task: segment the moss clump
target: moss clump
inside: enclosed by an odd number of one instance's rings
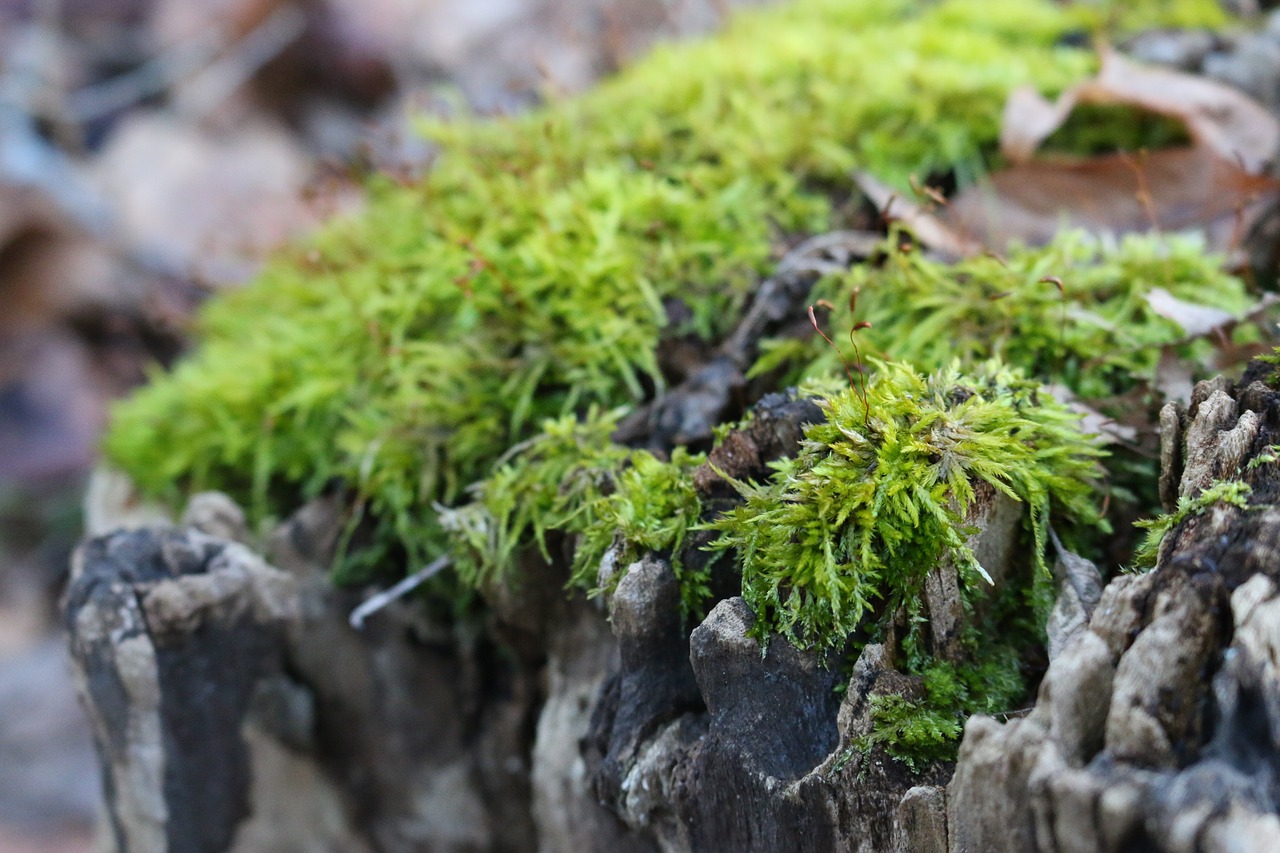
[[[529,436],[544,418],[637,401],[666,382],[653,353],[662,335],[693,333],[710,340],[724,331],[769,260],[777,233],[816,232],[832,225],[832,206],[823,188],[847,186],[847,171],[856,165],[904,186],[908,175],[953,170],[963,181],[982,171],[995,146],[1001,108],[1010,88],[1024,82],[1051,93],[1086,75],[1096,62],[1088,52],[1060,44],[1061,36],[1089,23],[1091,12],[1042,0],[956,0],[927,4],[896,0],[805,0],[742,18],[727,33],[704,44],[667,48],[585,97],[512,119],[429,124],[440,155],[426,178],[410,186],[374,179],[366,212],[273,264],[255,286],[213,300],[200,321],[201,351],[117,409],[106,443],[107,454],[150,495],[176,501],[184,491],[219,487],[244,502],[258,521],[278,515],[339,477],[360,497],[353,519],[371,539],[347,567],[416,564],[448,547],[433,504],[455,505],[465,485],[485,476],[505,448]],[[689,317],[674,329],[668,315]]]
[[[571,416],[546,421],[539,433],[511,450],[488,477],[472,487],[473,501],[457,508],[437,507],[462,579],[475,587],[492,582],[519,583],[512,575],[518,551],[536,544],[545,560],[554,559],[548,547],[548,533],[569,537],[572,552],[570,586],[596,593],[598,568],[607,549],[615,546],[617,561],[623,567],[646,551],[669,555],[680,585],[687,615],[695,612],[709,593],[705,576],[685,571],[679,556],[688,529],[696,523],[703,509],[690,474],[706,457],[677,447],[666,461],[647,451],[629,449],[610,442],[621,411],[591,412],[582,422]]]
[[[663,460],[644,450],[632,453],[628,466],[617,475],[613,492],[599,504],[599,512],[602,524],[582,529],[582,538],[575,553],[572,583],[584,589],[593,590],[601,559],[610,546],[617,547],[616,559],[622,569],[646,551],[668,556],[680,588],[683,614],[687,617],[699,614],[710,593],[709,578],[704,572],[686,568],[680,556],[687,532],[697,523],[702,512],[702,504],[692,482],[692,471],[705,460],[705,454],[692,454],[677,446],[673,451],[670,460]],[[609,582],[616,584],[620,574]]]
[[[1097,521],[1090,497],[1100,452],[1079,431],[1076,418],[1019,373],[988,362],[967,375],[953,366],[926,377],[899,363],[878,363],[865,400],[849,390],[825,400],[826,421],[809,427],[798,455],[775,463],[776,472],[767,484],[738,484],[746,502],[709,525],[721,534],[712,547],[737,550],[742,567],[744,598],[758,616],[752,631],[763,640],[776,631],[801,647],[835,648],[856,631],[866,629],[865,617],[874,612],[891,615],[919,598],[926,575],[949,552],[967,588],[987,577],[967,543],[966,515],[976,499],[975,484],[982,482],[1027,505],[1036,565],[1042,568],[1047,526],[1052,511],[1080,521]]]
[[[989,361],[966,374],[953,365],[926,377],[901,364],[878,363],[865,399],[847,389],[825,400],[826,422],[808,427],[798,455],[775,463],[776,474],[766,484],[737,484],[746,502],[707,525],[721,534],[711,547],[735,553],[742,569],[743,596],[758,616],[751,631],[764,642],[775,631],[799,646],[856,655],[865,642],[879,642],[896,633],[899,670],[919,677],[918,696],[881,696],[871,700],[872,731],[856,745],[864,751],[878,745],[916,770],[931,761],[952,759],[965,719],[973,713],[1008,713],[1027,691],[1021,653],[1042,639],[1053,587],[1043,558],[1050,515],[1068,522],[1095,524],[1100,520],[1091,499],[1101,453],[1079,430],[1076,418],[1020,373]],[[1031,572],[1016,573],[994,594],[967,541],[973,529],[965,522],[982,482],[1025,505],[1032,546]],[[927,574],[949,556],[958,570],[967,625],[948,659],[936,656],[928,639],[922,592]]]
[[[1180,496],[1174,511],[1151,519],[1136,522],[1135,526],[1147,530],[1147,534],[1135,554],[1134,562],[1137,569],[1150,569],[1156,565],[1165,535],[1189,518],[1202,514],[1217,504],[1225,504],[1246,510],[1249,505],[1248,500],[1252,492],[1251,486],[1241,480],[1226,480],[1213,483],[1195,496]]]
[[[1015,249],[1005,259],[980,255],[948,266],[889,243],[882,265],[860,265],[844,275],[827,277],[813,293],[837,306],[826,322],[833,330],[847,329],[860,320],[873,324],[857,337],[864,351],[933,371],[958,357],[968,363],[997,357],[1043,380],[1064,384],[1084,399],[1104,399],[1153,382],[1163,348],[1172,347],[1181,358],[1197,362],[1210,344],[1189,341],[1179,325],[1155,312],[1146,297],[1160,287],[1178,299],[1241,314],[1253,304],[1242,280],[1223,271],[1221,258],[1205,253],[1199,240],[1133,235],[1115,244],[1079,233],[1066,233],[1043,249]],[[821,340],[773,342],[756,368],[757,374],[784,364],[804,365],[807,372],[819,375],[840,367],[837,359]],[[848,294],[857,291],[856,316],[848,309]]]
[[[440,522],[449,537],[458,573],[467,585],[481,587],[493,582],[508,582],[519,552],[535,545],[547,561],[553,559],[548,546],[548,533],[576,534],[602,526],[601,507],[607,493],[614,491],[614,477],[630,457],[630,451],[609,441],[621,412],[591,412],[582,422],[570,415],[545,421],[539,434],[511,449],[495,466],[491,475],[471,488],[472,501],[457,508],[437,506]]]

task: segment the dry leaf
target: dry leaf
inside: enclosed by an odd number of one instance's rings
[[[1028,159],[1045,139],[1061,126],[1077,103],[1126,105],[1183,121],[1195,143],[1250,173],[1264,172],[1280,148],[1280,122],[1263,106],[1236,89],[1201,76],[1136,63],[1109,49],[1102,51],[1103,65],[1097,77],[1067,90],[1052,104],[1033,90],[1023,88],[1015,91],[1007,102],[1002,123],[1001,150],[1014,163]]]
[[[1153,311],[1158,315],[1171,320],[1179,325],[1189,337],[1201,337],[1222,329],[1236,322],[1237,318],[1229,312],[1218,308],[1186,302],[1175,297],[1163,288],[1155,288],[1146,294],[1146,298]]]
[[[1258,218],[1280,192],[1280,184],[1264,172],[1280,144],[1280,121],[1243,93],[1202,77],[1139,65],[1114,52],[1105,50],[1099,76],[1073,87],[1052,103],[1026,87],[1014,91],[1005,106],[1000,147],[1014,165],[958,195],[941,218],[960,239],[977,239],[995,249],[1011,243],[1045,244],[1064,227],[1078,227],[1097,233],[1124,233],[1154,230],[1202,230],[1212,251],[1235,250]],[[1077,103],[1125,105],[1182,120],[1194,142],[1193,146],[1087,158],[1032,158],[1039,145],[1063,124]]]
[[[1097,233],[1126,233],[1158,230],[1204,229],[1209,247],[1222,252],[1236,247],[1268,202],[1274,199],[1280,186],[1270,177],[1247,174],[1237,164],[1221,159],[1204,147],[1167,149],[1140,155],[1116,154],[1081,160],[1060,159],[1029,161],[993,175],[987,181],[958,194],[945,213],[947,223],[960,234],[973,236],[996,249],[1014,241],[1042,246],[1064,227],[1078,227]]]
[[[248,277],[268,251],[316,226],[322,212],[310,210],[302,195],[313,168],[313,158],[282,129],[267,123],[247,125],[217,136],[164,115],[139,113],[124,121],[94,166],[94,175],[104,194],[115,200],[120,234],[128,244],[167,263],[173,269],[196,272],[199,279],[216,283],[238,282]]]

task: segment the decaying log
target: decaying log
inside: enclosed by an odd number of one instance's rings
[[[1280,398],[1255,367],[1238,387],[1220,379],[1199,384],[1185,414],[1171,404],[1162,415],[1162,500],[1171,510],[1179,497],[1192,498],[1217,480],[1241,479],[1253,488],[1248,510],[1220,502],[1188,517],[1165,537],[1154,571],[1118,577],[1107,586],[1089,618],[1088,572],[1075,567],[1076,584],[1060,596],[1077,615],[1058,624],[1064,629],[1031,715],[1002,725],[979,716],[970,720],[948,796],[950,844],[953,853],[968,851],[1249,851],[1280,850],[1280,507],[1280,465],[1264,461],[1280,438]]]
[[[411,602],[396,602],[355,632],[346,619],[358,596],[332,588],[325,575],[344,516],[336,498],[309,503],[275,533],[263,561],[242,545],[243,519],[227,500],[201,495],[177,527],[153,527],[98,536],[82,546],[66,605],[81,686],[96,721],[118,846],[121,851],[344,851],[777,850],[942,851],[946,836],[945,765],[918,776],[877,751],[865,756],[853,744],[869,732],[871,699],[882,694],[918,695],[920,680],[898,674],[884,645],[866,647],[843,696],[835,689],[847,676],[776,637],[763,656],[731,565],[714,565],[712,583],[721,601],[699,625],[684,624],[670,559],[652,554],[622,567],[611,554],[601,572],[620,572],[607,617],[598,605],[563,595],[564,569],[534,560],[521,568],[522,587],[494,591],[487,623],[433,623]],[[728,438],[694,479],[708,507],[739,499],[721,475],[762,479],[769,461],[795,450],[804,425],[822,417],[814,402],[778,393],[761,400],[749,425]],[[1020,513],[989,489],[974,510],[975,550],[997,578],[1016,570],[1011,538]],[[965,616],[955,599],[954,567],[943,561],[930,583],[927,609],[936,619],[935,643],[943,650]],[[694,534],[682,555],[686,562],[707,558]]]
[[[649,554],[625,566],[609,554],[601,578],[617,580],[606,607],[562,594],[564,568],[535,560],[520,569],[526,587],[495,592],[484,621],[434,621],[411,602],[396,602],[355,632],[346,618],[359,596],[332,588],[324,575],[344,516],[336,497],[309,503],[275,533],[264,560],[242,544],[244,521],[224,498],[197,499],[180,526],[120,531],[88,540],[79,551],[66,606],[74,656],[102,755],[114,837],[120,851],[629,851],[1054,851],[1211,851],[1280,849],[1280,463],[1262,461],[1280,439],[1280,396],[1263,382],[1200,384],[1187,411],[1165,410],[1162,495],[1169,507],[1223,478],[1241,478],[1253,488],[1249,510],[1221,503],[1189,516],[1166,536],[1155,570],[1102,583],[1093,565],[1059,547],[1055,570],[1061,590],[1050,623],[1050,665],[1029,715],[1002,723],[978,716],[969,721],[956,768],[938,764],[917,775],[878,751],[855,748],[870,729],[874,696],[918,696],[920,680],[895,671],[894,635],[864,648],[842,695],[835,688],[848,677],[776,637],[762,654],[730,566],[712,567],[718,603],[700,624],[684,624],[670,555]],[[821,413],[810,402],[778,394],[761,401],[750,425],[724,440],[694,481],[709,508],[737,499],[722,475],[759,479]],[[975,553],[997,579],[1027,569],[1013,543],[1020,510],[989,490],[974,507]],[[931,643],[943,655],[966,613],[956,603],[954,570],[944,559],[925,586]],[[683,559],[707,559],[692,534]]]
[[[74,659],[102,758],[110,817],[118,850],[132,853],[207,851],[441,851],[530,850],[535,837],[528,766],[541,691],[534,674],[505,664],[483,637],[462,637],[426,623],[407,605],[387,608],[360,634],[346,623],[356,596],[331,588],[324,568],[342,520],[336,503],[321,500],[302,509],[274,537],[271,566],[242,545],[189,527],[123,531],[91,539],[80,548],[65,606]],[[187,516],[225,534],[236,529],[197,512]]]

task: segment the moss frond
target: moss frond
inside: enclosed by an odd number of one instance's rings
[[[1035,543],[1035,561],[1041,569],[1050,512],[1085,521],[1098,520],[1091,496],[1101,453],[1078,429],[1076,418],[1020,373],[988,362],[967,375],[954,365],[925,377],[904,364],[877,362],[865,402],[851,389],[826,400],[827,421],[808,427],[798,455],[775,463],[775,475],[765,484],[738,484],[745,502],[707,526],[720,532],[712,547],[735,550],[742,567],[744,598],[758,615],[753,632],[763,640],[776,631],[801,647],[835,648],[856,631],[881,600],[892,610],[919,595],[924,578],[946,552],[952,553],[967,585],[987,576],[967,543],[966,515],[975,500],[975,483],[982,482],[1026,505]]]

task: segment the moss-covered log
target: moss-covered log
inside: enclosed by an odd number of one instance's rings
[[[1185,414],[1170,403],[1165,419],[1166,481],[1179,485],[1168,495],[1169,522],[1157,526],[1157,564],[1146,574],[1121,576],[1107,585],[1086,626],[1082,620],[1049,667],[1034,710],[1026,718],[1001,724],[987,718],[970,719],[948,798],[952,851],[1270,850],[1280,844],[1280,801],[1274,779],[1280,756],[1280,675],[1276,663],[1280,631],[1280,520],[1275,503],[1280,486],[1275,447],[1280,438],[1280,402],[1272,366],[1258,363],[1238,385],[1222,380],[1200,383]]]

